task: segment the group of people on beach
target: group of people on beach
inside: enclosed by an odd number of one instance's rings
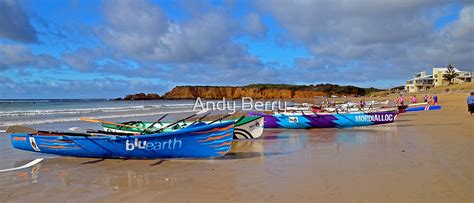
[[[424,95],[423,100],[423,102],[433,105],[437,105],[438,103],[438,96],[436,93],[433,95]],[[473,116],[474,112],[474,92],[471,92],[467,99],[468,112]],[[395,100],[395,102],[397,105],[398,106],[405,106],[403,95],[399,95]],[[416,95],[412,95],[410,98],[410,102],[413,103],[417,103],[418,101]]]
[[[423,102],[426,103],[433,105],[437,105],[438,103],[438,96],[436,93],[433,95],[427,95],[425,94],[423,98]],[[397,106],[404,106],[405,104],[405,100],[403,96],[404,95],[400,95],[393,101],[395,102]],[[417,103],[418,103],[418,100],[415,94],[410,97],[410,101],[412,104]]]

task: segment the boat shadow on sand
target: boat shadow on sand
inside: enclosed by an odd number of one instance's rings
[[[289,153],[277,152],[269,152],[265,153],[255,152],[230,152],[224,155],[224,156],[213,159],[214,160],[225,160],[244,159],[252,158],[263,157],[273,156],[287,154]]]
[[[397,127],[406,127],[427,126],[456,126],[463,125],[458,123],[447,124],[431,123],[429,124],[407,124],[397,125]]]

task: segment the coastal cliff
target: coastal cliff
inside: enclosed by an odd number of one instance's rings
[[[311,98],[317,96],[322,96],[327,94],[323,92],[313,91],[300,90],[278,89],[264,89],[241,87],[231,87],[209,86],[178,86],[163,96],[164,99],[193,99],[199,97],[207,99],[219,99],[223,98],[236,99],[243,97],[251,97],[255,99],[279,99],[302,98]]]
[[[139,93],[137,94],[127,95],[122,99],[125,100],[157,100],[162,98],[157,94],[152,93],[148,94],[143,93]],[[123,100],[120,98],[118,98],[114,100]]]
[[[127,95],[123,100],[141,100],[164,99],[194,99],[198,97],[206,99],[219,99],[223,98],[234,99],[238,99],[244,97],[251,97],[255,99],[282,99],[305,98],[313,98],[317,96],[344,95],[366,95],[370,93],[380,91],[379,89],[371,88],[363,88],[352,86],[342,86],[330,84],[306,85],[267,84],[252,84],[245,86],[177,86],[170,91],[166,93],[161,97],[155,94],[146,94],[142,93],[133,95]]]

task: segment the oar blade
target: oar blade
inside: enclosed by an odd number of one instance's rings
[[[96,119],[84,118],[80,118],[81,121],[89,122],[100,123],[104,122],[104,121]]]
[[[12,126],[9,126],[6,131],[6,133],[32,133],[30,134],[34,133],[36,133],[39,132],[35,129],[24,126],[16,125]]]

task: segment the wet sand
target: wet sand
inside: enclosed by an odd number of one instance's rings
[[[21,165],[37,157],[46,157],[43,162],[31,168],[13,172],[0,173],[0,202],[9,201],[15,202],[100,201],[109,202],[124,201],[208,202],[366,202],[474,202],[474,117],[469,116],[466,110],[465,94],[439,95],[443,110],[437,111],[401,114],[395,124],[346,129],[276,130],[265,130],[264,139],[255,141],[234,141],[231,153],[219,159],[195,160],[109,160],[47,156],[12,149],[7,136],[0,137],[0,169]]]

